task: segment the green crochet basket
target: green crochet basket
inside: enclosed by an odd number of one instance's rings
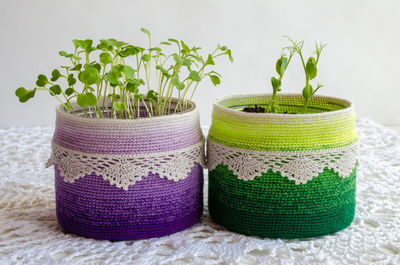
[[[354,218],[355,207],[356,172],[358,149],[358,139],[355,127],[355,115],[351,102],[343,99],[323,96],[314,96],[308,106],[307,113],[303,113],[303,96],[295,94],[282,94],[277,97],[280,113],[250,113],[239,111],[245,106],[257,104],[263,106],[270,100],[271,95],[241,95],[225,97],[216,101],[213,107],[212,122],[207,141],[207,151],[209,174],[209,211],[214,221],[230,230],[249,235],[273,238],[308,238],[333,233],[349,226]]]

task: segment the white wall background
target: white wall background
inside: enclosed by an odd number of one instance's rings
[[[172,37],[185,40],[209,50],[219,43],[228,45],[232,50],[235,62],[231,65],[226,59],[218,61],[216,69],[223,75],[222,84],[216,88],[207,80],[200,85],[195,100],[200,105],[201,117],[203,125],[210,124],[212,102],[217,97],[234,93],[258,93],[271,91],[269,80],[274,71],[274,65],[282,47],[288,43],[280,36],[289,35],[296,39],[305,39],[305,53],[311,52],[315,40],[327,42],[328,46],[321,56],[318,79],[326,85],[318,94],[344,97],[354,101],[358,116],[368,117],[387,125],[400,125],[400,2],[396,0],[367,1],[351,0],[320,1],[316,0],[279,1],[203,0],[190,1],[176,0],[169,1],[141,0],[136,1],[76,0],[61,1],[49,0],[0,0],[0,71],[1,77],[0,100],[0,128],[17,126],[54,125],[54,108],[58,103],[46,93],[38,93],[34,99],[24,104],[20,104],[13,91],[20,86],[33,88],[38,73],[48,73],[65,61],[57,54],[59,50],[72,50],[71,40],[75,38],[92,38],[96,40],[111,37],[144,45],[145,38],[139,27],[150,28],[155,43]],[[300,63],[297,59],[289,67],[284,79],[284,92],[300,92],[305,83]]]

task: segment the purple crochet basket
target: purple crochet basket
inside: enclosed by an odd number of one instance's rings
[[[47,165],[54,165],[55,175],[56,210],[59,224],[67,231],[91,238],[114,240],[133,240],[164,236],[186,229],[196,223],[202,214],[203,204],[203,137],[199,123],[199,113],[195,104],[191,103],[190,109],[186,112],[164,116],[131,120],[98,118],[87,118],[66,113],[60,105],[57,109],[56,127],[52,143],[52,155]]]

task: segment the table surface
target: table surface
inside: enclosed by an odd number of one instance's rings
[[[24,128],[12,128],[0,131],[0,264],[238,264],[400,264],[400,132],[384,127],[368,119],[359,119],[357,125],[360,141],[360,152],[357,182],[357,203],[355,220],[349,228],[334,234],[310,239],[294,240],[266,239],[241,235],[229,231],[217,225],[211,220],[206,207],[199,223],[184,231],[166,237],[134,241],[114,242],[84,238],[64,232],[56,221],[55,211],[53,170],[44,168],[44,164],[50,153],[50,142],[54,128],[48,127]],[[205,206],[207,199],[205,188]]]

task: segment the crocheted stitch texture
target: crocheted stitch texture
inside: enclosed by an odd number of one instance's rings
[[[247,113],[235,110],[246,105],[264,104],[272,97],[266,93],[259,95],[247,95],[231,96],[220,99],[214,103],[212,115],[212,125],[207,137],[213,141],[233,147],[255,150],[287,151],[302,150],[313,150],[345,146],[357,141],[357,134],[354,126],[355,114],[351,103],[345,100],[330,97],[316,96],[310,101],[307,112],[313,114],[302,114],[303,99],[301,95],[293,94],[280,94],[277,99],[281,112],[300,113],[296,114]]]
[[[54,128],[48,127],[0,129],[0,264],[18,265],[57,264],[92,264],[96,265],[135,264],[164,265],[175,264],[206,265],[279,264],[292,265],[307,264],[311,265],[346,264],[400,264],[400,137],[400,133],[367,119],[359,119],[356,124],[360,140],[360,154],[357,172],[357,199],[355,219],[348,228],[336,233],[304,240],[288,240],[263,238],[231,232],[212,221],[206,205],[202,217],[198,223],[186,230],[165,237],[130,241],[94,240],[66,232],[57,222],[54,195],[54,170],[43,166],[51,151],[50,143]],[[203,202],[207,205],[207,191]],[[137,182],[133,187],[141,184]]]
[[[269,171],[251,181],[239,180],[235,174],[224,165],[219,165],[216,169],[209,172],[209,211],[214,221],[230,230],[249,235],[273,238],[302,238],[323,235],[339,231],[351,224],[354,218],[355,206],[355,188],[356,180],[355,171],[347,178],[343,179],[331,170],[325,169],[321,174],[304,185],[295,185],[289,179],[282,177],[280,173],[276,173]]]
[[[212,125],[208,137],[209,191],[209,203],[210,213],[216,222],[232,230],[246,234],[266,237],[293,238],[311,237],[335,232],[348,226],[353,219],[355,208],[355,190],[356,166],[358,150],[357,134],[355,130],[355,116],[351,103],[345,100],[327,97],[315,97],[310,103],[310,114],[290,114],[246,113],[233,109],[254,104],[261,105],[269,100],[270,95],[242,96],[223,97],[214,104]],[[277,99],[282,111],[290,113],[298,113],[302,108],[303,99],[300,95],[281,94]]]
[[[252,180],[270,170],[274,172],[279,172],[282,176],[295,181],[295,184],[304,184],[308,181],[316,177],[326,169],[331,169],[341,177],[346,178],[351,174],[357,161],[358,151],[358,142],[345,146],[337,148],[330,148],[317,150],[295,151],[268,151],[252,150],[230,147],[223,144],[216,143],[209,139],[207,142],[208,148],[208,170],[214,170],[220,164],[226,165],[239,179],[246,180]]]
[[[172,115],[131,120],[86,118],[65,113],[61,107],[57,108],[56,127],[52,144],[52,155],[47,165],[55,165],[57,218],[61,226],[71,232],[92,238],[115,240],[128,240],[162,236],[183,230],[196,223],[201,215],[203,205],[202,200],[203,172],[202,167],[204,156],[203,136],[200,128],[198,110],[195,104],[191,102],[192,106],[189,111]]]

